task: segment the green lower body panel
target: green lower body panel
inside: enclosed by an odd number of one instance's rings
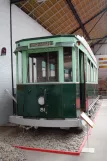
[[[87,84],[86,94],[88,103],[88,106],[91,105],[98,96],[98,84]]]
[[[76,84],[29,84],[25,85],[18,85],[17,88],[17,99],[18,103],[17,108],[18,115],[26,117],[43,118],[52,119],[57,118],[61,119],[68,118],[75,118],[76,116]],[[42,105],[41,106],[38,102],[38,100],[40,97],[44,98],[44,104]]]
[[[87,111],[89,106],[90,105],[91,105],[98,95],[97,85],[95,84],[80,84],[66,83],[62,84],[58,83],[54,83],[52,84],[35,84],[17,85],[17,104],[18,102],[17,109],[17,115],[29,118],[35,118],[40,119],[38,118],[55,119],[75,118],[77,117],[77,109],[84,111]],[[38,100],[41,96],[44,100],[44,103],[41,105]]]

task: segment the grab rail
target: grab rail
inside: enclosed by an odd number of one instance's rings
[[[10,99],[11,97],[13,101],[17,104],[17,101],[13,95],[12,97],[12,95],[6,88],[5,90],[10,97]]]

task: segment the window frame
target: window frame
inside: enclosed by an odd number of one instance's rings
[[[17,54],[16,54],[16,82],[17,82],[17,84],[20,84],[23,83],[23,56],[21,52],[17,52]],[[19,60],[19,57],[20,57],[20,60]],[[21,60],[21,61],[20,61]]]
[[[65,64],[64,58],[65,54],[64,50],[65,48],[69,48],[70,50],[70,52],[68,56],[71,56],[71,62],[70,60],[71,65],[72,66],[70,66],[72,70],[71,71],[72,75],[71,73],[72,77],[71,75],[72,79],[70,81],[69,75],[70,77],[69,70],[70,69],[63,68],[63,74],[64,72],[63,82],[69,83],[68,82],[72,83],[73,81],[73,60],[72,47],[63,47],[63,66],[64,68],[64,62]],[[65,74],[65,70],[67,70],[68,77],[68,81],[66,81]]]
[[[32,76],[36,74],[35,78],[36,77],[34,81],[32,77],[32,82],[28,82],[31,83],[43,83],[54,82],[58,82],[59,78],[58,71],[58,66],[57,68],[58,64],[58,52],[56,51],[55,50],[56,53],[52,53],[52,52],[53,52],[55,51],[50,52],[46,52],[42,54],[40,59],[39,54],[41,53],[36,53],[35,55],[33,54],[34,55],[29,54],[28,58],[28,62],[30,58],[34,61],[34,59],[36,63],[35,74],[33,73],[34,69],[33,62],[32,64],[32,68],[33,70],[31,74]],[[56,62],[55,61],[56,67],[54,71],[55,73],[55,79],[54,81],[50,80],[54,77],[52,76],[51,75],[51,67],[49,67],[53,65],[51,64],[50,63],[50,54],[52,57],[52,54],[54,55],[55,54],[55,57],[53,58]],[[43,70],[45,67],[46,76],[43,76],[43,71],[45,70]],[[38,75],[38,68],[40,71],[40,75]],[[30,77],[30,73],[28,71],[28,77]],[[36,54],[38,54],[37,58],[36,55]],[[40,65],[39,69],[38,66],[38,65]],[[45,60],[49,60],[48,62]],[[40,80],[38,80],[39,78],[40,76]],[[45,63],[45,65],[42,64]],[[45,54],[45,58],[44,56]],[[39,61],[41,62],[38,62]]]

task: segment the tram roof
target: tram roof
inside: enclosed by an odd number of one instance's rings
[[[76,37],[76,35],[55,35],[51,36],[47,36],[41,37],[30,38],[22,39],[18,41],[15,42],[18,43],[24,41],[37,40],[48,39],[52,38],[65,37]]]
[[[76,43],[76,41],[80,41],[81,43],[91,56],[95,63],[97,63],[96,59],[93,52],[90,47],[86,40],[82,37],[78,35],[56,35],[52,36],[47,36],[43,37],[29,38],[20,40],[15,43],[19,46],[21,45],[18,43],[29,42],[34,45],[35,47],[43,47],[44,44],[42,44],[43,43],[46,43],[46,39],[48,44],[49,43],[54,42],[58,43],[57,47],[58,46],[62,45],[61,44],[61,43],[65,43],[67,44],[68,42],[68,46],[69,48],[69,43]],[[43,46],[35,46],[35,45],[39,44],[40,45],[39,42]],[[74,38],[75,39],[70,39],[70,38]],[[45,47],[49,47],[48,46],[45,46]],[[58,39],[61,38],[60,40]],[[50,47],[51,47],[53,46],[49,46]],[[67,39],[64,39],[65,38]]]

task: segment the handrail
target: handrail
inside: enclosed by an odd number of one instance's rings
[[[10,99],[11,97],[13,101],[17,104],[17,101],[13,95],[12,97],[12,95],[6,88],[5,90],[10,97]]]
[[[102,96],[107,96],[107,90],[99,90],[98,93]]]

